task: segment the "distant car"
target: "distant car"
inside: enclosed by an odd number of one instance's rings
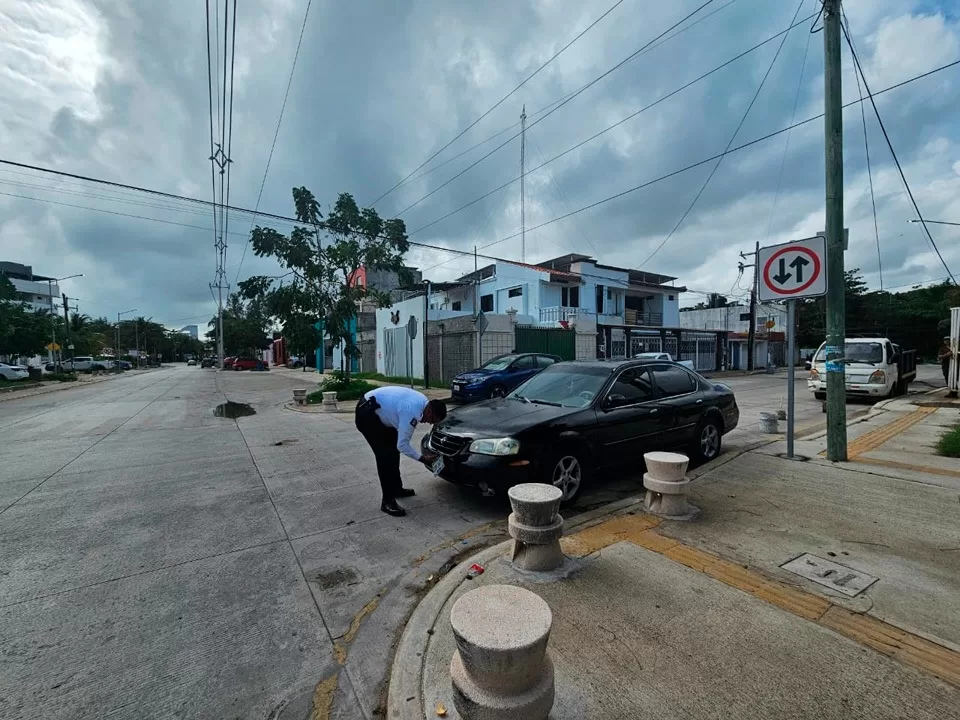
[[[186,362],[187,366],[196,366],[197,364],[196,360],[192,358],[191,358]]]
[[[634,359],[653,360],[662,360],[675,362],[691,370],[696,371],[696,369],[693,361],[689,360],[679,360],[675,361],[669,353],[663,352],[645,352],[634,355]]]
[[[223,358],[223,369],[228,370],[233,369],[233,364],[236,359],[236,356],[228,356]]]
[[[540,353],[519,353],[500,356],[489,361],[479,368],[457,375],[452,382],[452,399],[461,402],[467,402],[506,396],[512,390],[544,369],[560,361],[558,356]]]
[[[249,356],[241,356],[233,360],[232,365],[232,369],[236,371],[247,370],[254,370],[261,369],[264,365],[263,361]]]
[[[12,365],[0,363],[0,377],[9,381],[21,380],[29,378],[29,371],[25,366],[19,365]]]
[[[121,370],[130,370],[133,368],[133,364],[128,361],[120,360],[119,362],[119,366]]]
[[[290,357],[286,365],[290,368],[294,368],[294,369],[303,367],[303,362],[301,358],[295,357]]]
[[[562,502],[570,503],[590,478],[607,469],[622,467],[638,470],[645,451],[681,448],[695,461],[711,461],[720,454],[722,436],[737,427],[740,412],[731,388],[708,380],[673,362],[632,360],[622,362],[562,362],[550,366],[505,397],[454,409],[421,440],[423,452],[442,455],[445,464],[439,476],[453,483],[474,486],[486,494],[500,494],[518,483],[542,481],[562,489]]]
[[[201,368],[215,367],[216,363],[216,359],[211,357],[203,357],[200,364]]]
[[[66,364],[54,363],[47,363],[44,367],[44,372],[49,373],[56,373],[65,372],[70,370],[69,359]]]

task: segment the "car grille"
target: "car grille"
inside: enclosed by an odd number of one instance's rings
[[[469,439],[464,437],[448,434],[436,429],[431,432],[430,446],[440,454],[448,457],[456,455],[463,451],[467,446]]]

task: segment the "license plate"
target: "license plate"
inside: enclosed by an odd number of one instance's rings
[[[435,476],[439,476],[443,470],[445,466],[444,460],[443,456],[438,456],[434,462],[432,466],[432,471]]]

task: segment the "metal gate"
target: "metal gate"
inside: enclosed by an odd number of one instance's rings
[[[681,332],[680,358],[693,361],[695,369],[699,371],[715,370],[717,361],[717,335],[712,333]]]
[[[631,344],[630,357],[635,357],[641,353],[662,352],[662,340],[659,334],[637,334],[635,333],[631,335]]]
[[[407,377],[409,373],[408,354],[408,346],[409,342],[406,327],[384,329],[384,347],[383,354],[384,358],[385,374],[390,377]]]
[[[515,331],[515,350],[520,353],[531,352],[549,354],[558,356],[563,360],[573,361],[576,357],[576,331],[559,328],[543,328],[531,326],[516,326]]]

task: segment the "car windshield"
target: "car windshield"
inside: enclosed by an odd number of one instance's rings
[[[509,397],[522,401],[567,407],[586,407],[600,391],[610,375],[612,369],[604,367],[595,367],[564,363],[548,367],[514,390]]]
[[[495,358],[483,365],[480,369],[493,372],[500,371],[507,369],[513,361],[519,356],[513,355],[506,356]]]
[[[884,361],[883,345],[881,343],[865,342],[853,343],[847,342],[844,347],[844,354],[843,359],[849,363],[866,363],[871,364],[880,363]],[[825,345],[819,349],[814,362],[823,362],[825,359]]]

